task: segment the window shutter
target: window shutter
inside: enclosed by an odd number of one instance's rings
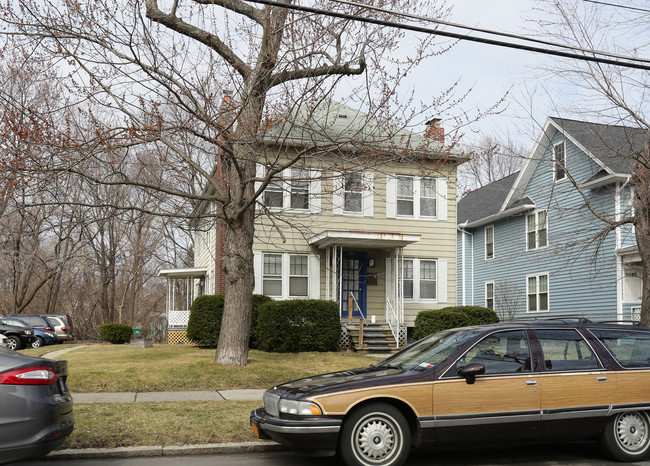
[[[333,191],[332,195],[333,215],[343,215],[343,210],[344,198],[343,173],[334,171],[333,174]]]
[[[262,294],[262,289],[263,264],[262,253],[260,252],[254,252],[254,287],[253,294]]]
[[[396,177],[391,175],[387,175],[386,180],[386,218],[396,218],[396,197],[397,181]]]
[[[448,217],[448,186],[446,178],[441,177],[437,179],[437,197],[438,219],[442,221],[447,221]]]
[[[309,277],[309,297],[312,299],[320,299],[320,281],[321,277],[320,272],[320,256],[316,255],[308,255]]]
[[[437,275],[438,281],[438,303],[447,303],[448,299],[447,292],[447,260],[442,259],[438,259],[437,263],[438,265]]]
[[[314,214],[319,214],[321,211],[321,189],[322,191],[321,182],[321,174],[319,170],[311,170],[310,173],[310,183],[309,202],[310,212]]]
[[[364,188],[363,195],[363,217],[373,217],[374,215],[374,173],[363,173],[363,184]]]

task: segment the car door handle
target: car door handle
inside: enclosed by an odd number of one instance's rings
[[[609,380],[607,376],[599,376],[598,378],[597,376],[597,381],[602,382]]]
[[[535,380],[527,380],[526,383],[526,385],[536,385],[537,383],[537,381]]]

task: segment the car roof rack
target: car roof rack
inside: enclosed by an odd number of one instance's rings
[[[580,317],[573,315],[567,315],[563,316],[531,316],[521,320],[517,319],[514,321],[557,321],[567,323],[571,322],[586,323],[594,323],[589,319],[584,317]]]
[[[599,321],[595,323],[602,324],[614,324],[625,325],[636,326],[647,327],[639,321],[630,321],[616,320],[612,320],[610,321]]]

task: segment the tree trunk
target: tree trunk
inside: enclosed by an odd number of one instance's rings
[[[643,273],[641,319],[641,323],[647,326],[650,326],[650,173],[648,169],[650,161],[650,139],[645,145],[643,153],[639,155],[639,160],[634,164],[632,172],[632,178],[634,186],[635,232],[638,250],[641,260]]]
[[[253,259],[252,247],[254,226],[254,208],[250,208],[244,215],[240,221],[226,224],[226,235],[224,247],[224,261],[225,289],[224,306],[221,329],[215,361],[227,365],[243,366],[247,364],[250,332],[252,317],[252,296],[254,284]]]

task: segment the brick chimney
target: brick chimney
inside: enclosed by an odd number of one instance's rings
[[[443,143],[445,138],[444,132],[444,128],[440,124],[442,118],[434,118],[426,122],[427,127],[424,133],[426,137],[438,142]]]

